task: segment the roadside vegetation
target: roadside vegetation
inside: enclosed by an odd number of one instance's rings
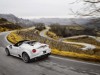
[[[88,35],[85,35],[85,36],[74,38],[75,37],[71,38],[66,38],[65,41],[78,42],[91,44],[98,46],[100,46],[100,42],[95,39],[92,37]]]
[[[17,32],[11,32],[10,35],[7,36],[7,38],[9,41],[10,42],[14,44],[18,42],[19,41],[23,40],[23,38],[17,34],[15,33]]]
[[[89,61],[100,62],[100,56],[96,55],[91,55],[83,53],[71,52],[67,51],[63,51],[56,49],[52,49],[52,54],[56,55],[61,56],[72,58],[76,58],[77,59]]]
[[[46,28],[44,23],[35,23],[34,27],[35,25],[35,29],[36,29],[40,31],[45,30],[43,29],[47,29]]]
[[[2,32],[12,30],[17,29],[21,29],[22,27],[18,25],[8,21],[6,19],[2,18],[0,18],[0,32]]]
[[[47,34],[46,35],[50,37],[51,38],[55,39],[56,40],[60,39],[59,38],[56,34],[50,31],[49,31],[45,33]]]
[[[73,25],[75,26],[71,25],[65,25],[55,24],[51,24],[50,27],[52,29],[48,30],[56,34],[57,36],[61,37],[65,38],[63,37],[68,37],[80,35],[87,35],[96,36],[100,36],[98,33],[99,33],[99,28],[93,28],[89,26],[88,28],[88,26],[80,25]]]

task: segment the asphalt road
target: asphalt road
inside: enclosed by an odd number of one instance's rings
[[[46,35],[46,32],[51,28],[46,26],[46,30],[45,28],[44,30],[40,32],[40,36],[45,37],[49,39],[52,39]]]
[[[0,75],[100,75],[100,64],[86,62],[74,60],[66,58],[56,57],[58,56],[52,56],[52,55],[47,59],[39,60],[34,62],[28,63],[24,63],[21,59],[11,56],[6,56],[4,49],[6,46],[10,44],[6,39],[5,37],[6,37],[9,32],[2,32],[4,33],[0,33]]]

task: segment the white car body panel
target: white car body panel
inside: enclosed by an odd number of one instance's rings
[[[7,47],[9,50],[10,54],[15,56],[20,57],[18,56],[22,57],[22,53],[25,52],[29,55],[30,59],[31,59],[42,56],[43,55],[50,54],[51,52],[51,48],[50,50],[49,45],[40,43],[38,42],[37,42],[33,45],[35,46],[32,46],[28,44],[24,43],[21,45],[17,47],[13,45],[11,46],[13,47],[7,46]],[[36,51],[34,54],[32,51],[34,48]],[[46,47],[41,47],[41,46],[45,46]],[[46,53],[44,53],[45,50]],[[42,48],[39,48],[40,47]]]

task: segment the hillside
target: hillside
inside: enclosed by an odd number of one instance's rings
[[[75,25],[73,26],[79,25],[91,28],[96,28],[96,29],[100,28],[100,24],[99,26],[100,22],[99,20],[98,22],[99,18],[100,17],[91,17],[83,18],[85,17],[75,18],[77,17],[73,18],[66,18],[68,17],[64,18],[46,18],[32,19],[25,19],[19,18],[12,14],[0,14],[0,18],[4,18],[11,22],[19,24],[21,27],[29,27],[33,26],[37,23],[45,23],[43,24],[48,25],[57,23],[61,25],[72,25],[70,26]]]
[[[0,18],[0,32],[11,30],[18,29],[22,28],[22,27],[18,25],[8,21],[9,20],[3,19],[5,18]]]
[[[30,27],[34,25],[35,24],[34,21],[33,21],[26,19],[19,18],[12,14],[0,14],[0,18],[4,18],[11,22],[16,23],[23,27]]]

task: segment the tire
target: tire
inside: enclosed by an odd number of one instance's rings
[[[50,53],[46,55],[46,56],[48,59],[51,54],[52,53]]]
[[[46,55],[46,58],[50,57],[48,56],[50,55]]]
[[[6,48],[5,51],[6,51],[6,55],[9,56],[10,56],[10,53],[8,48]]]
[[[28,54],[27,53],[23,53],[22,56],[22,58],[25,63],[29,63],[30,62],[30,58]]]

